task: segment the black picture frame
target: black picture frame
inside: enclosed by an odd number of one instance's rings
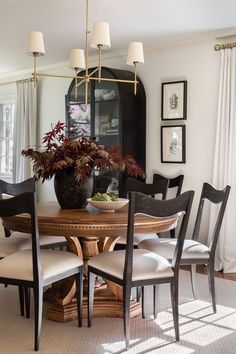
[[[162,97],[161,114],[161,118],[163,121],[168,120],[187,120],[187,80],[181,80],[183,81],[166,82],[162,83]]]
[[[162,125],[161,128],[161,163],[186,163],[186,125]]]

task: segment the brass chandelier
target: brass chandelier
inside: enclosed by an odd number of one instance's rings
[[[37,77],[42,76],[52,77],[71,78],[75,80],[76,95],[77,93],[77,89],[81,84],[85,84],[85,103],[87,106],[88,100],[88,87],[90,80],[107,81],[126,83],[134,84],[134,95],[136,95],[138,82],[137,79],[137,64],[144,64],[143,46],[141,42],[133,42],[129,43],[127,58],[127,65],[134,65],[134,80],[127,80],[108,78],[102,77],[101,62],[102,50],[111,47],[110,40],[109,23],[100,21],[94,23],[93,30],[91,33],[90,47],[98,49],[98,66],[89,74],[88,56],[89,40],[89,0],[86,0],[86,20],[85,43],[85,50],[81,49],[72,49],[70,59],[70,67],[72,67],[74,71],[74,76],[69,76],[53,74],[49,74],[37,72],[36,62],[38,56],[43,56],[45,53],[44,41],[42,32],[34,31],[29,33],[28,48],[28,53],[33,55],[34,64],[33,79],[36,86],[37,81]],[[80,74],[83,69],[85,73],[84,75],[80,75]],[[92,76],[97,72],[98,73],[97,77]]]

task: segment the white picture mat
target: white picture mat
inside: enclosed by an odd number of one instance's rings
[[[183,119],[184,115],[184,83],[183,82],[179,83],[167,84],[163,85],[163,118],[166,119]],[[173,103],[174,99],[175,101],[173,105]]]
[[[162,157],[163,161],[172,162],[182,162],[183,160],[183,131],[182,127],[173,127],[169,126],[171,127],[163,127],[162,130],[162,149],[163,155]]]

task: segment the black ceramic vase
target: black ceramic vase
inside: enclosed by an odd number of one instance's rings
[[[78,185],[78,184],[75,180],[74,176],[74,172],[73,168],[68,170],[64,170],[57,173],[54,178],[54,186],[55,192],[58,202],[62,209],[82,209],[86,207],[87,203],[87,198],[90,198],[92,193],[93,187],[93,175],[87,177],[82,185]]]

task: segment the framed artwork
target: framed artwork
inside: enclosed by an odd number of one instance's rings
[[[185,125],[177,125],[173,126],[167,125],[169,126],[161,126],[161,162],[164,163],[185,163],[186,161],[186,129]]]
[[[90,104],[84,105],[86,104],[82,104],[76,103],[77,104],[71,103],[69,105],[69,118],[73,120],[76,123],[89,124],[90,122]]]
[[[185,79],[184,81],[168,82],[162,84],[162,105],[161,116],[162,120],[174,120],[187,119],[187,82]]]
[[[90,116],[90,104],[86,105],[84,104],[74,103],[70,102],[68,108],[68,119],[67,124],[69,128],[69,132],[68,134],[70,138],[76,140],[83,136],[89,137],[91,135]]]

